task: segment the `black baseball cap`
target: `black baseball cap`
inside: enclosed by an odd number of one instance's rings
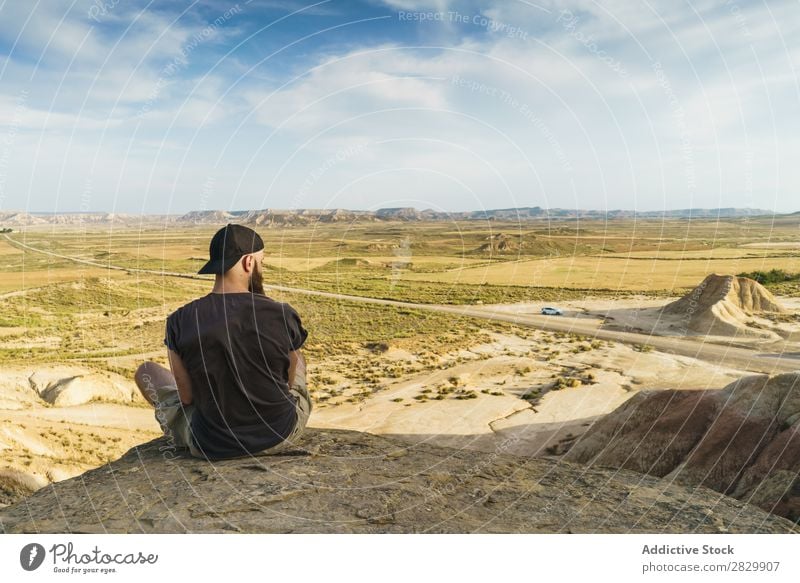
[[[245,226],[230,223],[216,232],[211,241],[209,249],[210,260],[197,272],[200,274],[224,274],[244,255],[257,252],[264,249],[264,242],[257,232]]]

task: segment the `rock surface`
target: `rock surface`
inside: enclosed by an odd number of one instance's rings
[[[309,428],[298,443],[279,454],[211,463],[174,452],[163,437],[129,450],[122,458],[72,479],[50,485],[22,501],[0,510],[0,533],[126,533],[241,532],[249,533],[332,532],[371,533],[396,532],[604,533],[646,532],[651,533],[800,532],[791,522],[702,487],[693,489],[627,471],[599,470],[557,460],[521,458],[503,453],[487,453],[438,447],[423,443],[410,446],[390,438],[346,430]]]
[[[680,299],[663,307],[663,314],[679,317],[685,329],[704,335],[721,336],[756,336],[773,337],[770,332],[753,328],[750,324],[753,315],[768,313],[777,314],[786,312],[769,290],[752,279],[737,276],[710,274],[695,289]]]
[[[701,485],[783,516],[795,522],[800,522],[800,372],[771,376],[761,375],[745,377],[720,390],[694,391],[669,390],[641,392],[593,425],[564,456],[565,460],[600,467],[622,468],[648,474],[690,486]]]

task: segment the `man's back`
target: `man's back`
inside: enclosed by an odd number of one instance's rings
[[[298,314],[289,304],[278,302],[264,295],[243,292],[239,293],[211,293],[185,305],[168,317],[164,343],[179,355],[190,375],[195,409],[190,422],[195,445],[209,458],[221,458],[257,452],[280,443],[291,432],[296,420],[295,400],[289,392],[288,377],[290,363],[289,352],[301,348],[307,336]]]

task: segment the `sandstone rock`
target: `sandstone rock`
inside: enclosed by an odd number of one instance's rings
[[[335,532],[364,533],[404,532],[601,533],[646,532],[651,533],[800,532],[791,522],[704,488],[693,489],[627,471],[610,471],[584,467],[559,460],[522,458],[499,452],[489,453],[443,448],[426,444],[408,445],[394,439],[354,431],[309,429],[295,446],[277,455],[213,462],[190,458],[181,453],[175,457],[165,437],[130,450],[120,459],[72,479],[45,487],[26,499],[0,511],[0,533],[125,533],[242,532],[246,533]]]
[[[692,486],[701,485],[779,514],[795,522],[800,520],[800,373],[790,373],[770,377],[763,375],[745,377],[720,390],[700,391],[665,390],[641,392],[591,427],[564,456],[566,460],[590,465],[629,469]]]
[[[28,377],[30,385],[44,401],[58,407],[63,407],[79,405],[95,400],[124,403],[129,403],[137,399],[138,393],[132,380],[125,379],[118,375],[97,373],[78,368],[64,367],[54,367],[48,369],[38,370]]]
[[[746,336],[775,337],[774,333],[753,328],[748,325],[753,315],[765,313],[782,313],[786,311],[766,288],[754,280],[738,276],[710,274],[695,289],[680,299],[662,308],[665,315],[679,317],[683,328],[704,335],[730,336],[741,335]]]
[[[14,469],[8,468],[0,468],[0,505],[5,505],[14,502],[22,497],[27,496],[44,486],[46,482],[34,475]]]

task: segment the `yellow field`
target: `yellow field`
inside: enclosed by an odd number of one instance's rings
[[[112,249],[114,253],[124,253],[134,256],[158,259],[177,260],[195,258],[207,258],[208,252],[208,245],[205,241],[203,245],[190,245],[159,241],[152,241],[136,246],[121,246],[114,245]]]
[[[359,259],[376,266],[398,262],[410,262],[417,266],[458,265],[468,266],[486,263],[485,259],[458,258],[439,256],[406,255],[376,256],[361,257],[345,254],[339,257],[297,256],[290,256],[274,255],[268,252],[264,259],[264,264],[277,268],[297,272],[309,271],[330,264],[333,268],[339,259]],[[123,253],[141,259],[153,259],[170,261],[191,259],[204,261],[207,257],[208,249],[198,246],[177,245],[173,244],[168,246],[149,245],[149,246],[115,248],[114,253]],[[77,257],[82,255],[73,254]]]
[[[671,260],[614,258],[606,257],[576,257],[552,259],[527,260],[433,274],[427,273],[409,273],[402,276],[403,280],[430,281],[448,283],[493,284],[577,288],[619,289],[642,291],[694,287],[710,273],[731,274],[776,268],[794,272],[800,271],[800,257],[793,257],[704,260]]]
[[[791,273],[800,273],[800,252],[796,247],[800,216],[782,219],[645,221],[617,220],[504,222],[464,221],[457,224],[443,223],[332,224],[258,229],[265,242],[265,265],[284,270],[266,275],[267,283],[433,303],[441,300],[471,302],[513,301],[531,287],[561,291],[586,289],[662,293],[695,287],[709,273],[731,274],[777,269]],[[208,242],[218,226],[143,224],[139,227],[97,225],[86,228],[48,226],[11,234],[12,239],[38,249],[73,258],[85,258],[101,263],[150,270],[195,273],[208,255]],[[109,273],[101,268],[91,268],[29,250],[24,253],[0,239],[0,293],[22,289],[21,272],[26,272],[25,288]],[[790,288],[782,289],[782,293],[796,293]]]
[[[25,270],[24,273],[0,272],[0,294],[19,291],[26,289],[45,286],[51,284],[69,281],[76,281],[92,277],[122,278],[129,277],[125,272],[86,266],[84,270],[79,267],[44,270]]]
[[[668,260],[707,259],[764,258],[779,255],[790,255],[797,254],[797,250],[778,248],[757,248],[753,247],[743,248],[733,248],[722,247],[704,250],[665,250],[643,251],[633,251],[625,254],[615,253],[605,255],[605,257],[638,259],[647,258]]]
[[[795,250],[800,249],[800,242],[796,241],[786,241],[782,242],[774,242],[754,243],[750,243],[742,245],[742,247],[757,249],[790,249]]]
[[[486,263],[487,260],[462,258],[421,256],[399,256],[381,256],[357,257],[343,256],[338,258],[334,257],[297,257],[265,256],[264,264],[297,272],[309,271],[330,264],[333,269],[339,259],[360,259],[372,265],[377,266],[386,264],[410,262],[417,266],[433,266],[451,264],[469,266]]]
[[[4,240],[0,240],[0,256],[11,255],[21,255],[22,252]]]

